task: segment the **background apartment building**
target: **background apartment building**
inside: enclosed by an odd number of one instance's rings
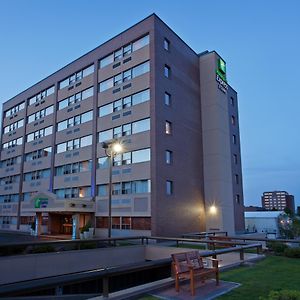
[[[269,192],[264,192],[261,198],[262,202],[262,206],[267,210],[276,210],[283,211],[286,207],[289,208],[294,214],[295,210],[294,197],[293,195],[288,195],[290,194],[285,191],[273,191]]]
[[[39,231],[54,234],[72,234],[72,224],[76,223],[76,232],[90,219],[94,224],[98,235],[107,235],[108,213],[108,161],[101,143],[113,139],[121,141],[125,148],[122,154],[116,156],[113,163],[112,216],[113,235],[143,234],[162,235],[178,235],[182,233],[209,230],[225,230],[231,233],[244,230],[242,176],[241,169],[237,93],[226,83],[226,62],[215,52],[196,53],[175,34],[169,27],[153,14],[130,28],[4,103],[2,121],[0,185],[0,228],[27,230],[31,221],[37,219]]]

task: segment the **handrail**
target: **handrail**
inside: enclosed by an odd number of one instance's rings
[[[19,293],[29,291],[34,292],[45,288],[49,289],[66,285],[74,284],[79,282],[83,282],[95,279],[103,278],[103,296],[108,298],[109,292],[108,280],[112,277],[144,270],[156,268],[170,265],[171,261],[171,258],[166,258],[164,259],[156,260],[113,267],[97,269],[87,271],[83,271],[76,273],[54,276],[8,284],[0,285],[0,296],[5,296],[10,294],[8,293]],[[258,253],[262,246],[259,242],[255,244],[242,245],[225,249],[213,250],[201,252],[201,257],[209,257],[211,256],[215,258],[219,255],[239,251],[240,253],[240,260],[244,260],[244,250],[252,248],[257,248]],[[164,238],[169,240],[173,238]],[[153,236],[151,239],[155,239]]]

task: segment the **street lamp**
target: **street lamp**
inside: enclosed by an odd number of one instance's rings
[[[115,156],[116,155],[122,153],[123,149],[123,147],[119,141],[115,140],[112,140],[108,142],[102,142],[102,147],[105,151],[105,153],[109,160],[109,188],[108,209],[108,238],[111,238],[112,216],[112,172],[113,160]]]

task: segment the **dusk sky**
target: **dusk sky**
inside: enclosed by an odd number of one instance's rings
[[[299,138],[300,88],[299,58],[300,50],[300,1],[199,1],[183,0],[147,1],[122,1],[34,0],[2,0],[0,8],[0,102],[2,103],[27,88],[154,12],[165,22],[188,44],[198,53],[208,50],[215,50],[227,61],[227,77],[230,85],[238,92],[239,102],[239,114],[242,154],[244,195],[246,205],[260,205],[260,196],[264,191],[283,190],[295,195],[296,203],[300,206],[300,142]]]

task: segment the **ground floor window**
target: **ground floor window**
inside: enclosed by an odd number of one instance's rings
[[[134,230],[151,230],[151,217],[131,217],[122,216],[118,217],[112,217],[112,227],[113,229]],[[99,228],[108,228],[108,217],[96,217],[96,227]]]

